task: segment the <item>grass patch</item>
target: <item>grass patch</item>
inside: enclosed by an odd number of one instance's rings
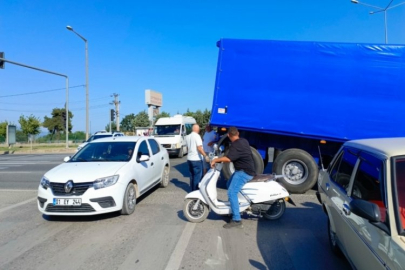
[[[32,146],[32,150],[64,150],[66,149],[66,145],[64,144],[33,144]],[[23,144],[25,145],[13,145],[12,147],[0,146],[0,151],[20,152],[27,151],[31,151],[31,145],[27,144]],[[69,149],[75,149],[77,148],[79,144],[69,144]]]

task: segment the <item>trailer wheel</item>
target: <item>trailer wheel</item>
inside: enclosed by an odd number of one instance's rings
[[[264,165],[263,160],[260,154],[255,148],[251,147],[252,155],[255,167],[256,174],[262,174],[264,169]],[[232,162],[230,163],[224,163],[222,171],[223,172],[223,176],[228,180],[231,177],[235,170],[233,163]],[[226,150],[225,152],[225,156],[226,156],[229,150]]]
[[[273,164],[273,171],[277,174],[283,174],[284,178],[279,179],[279,181],[289,192],[296,193],[304,193],[308,190],[314,186],[317,180],[318,171],[318,167],[315,161],[311,155],[305,151],[300,149],[289,149],[280,153],[275,160]]]

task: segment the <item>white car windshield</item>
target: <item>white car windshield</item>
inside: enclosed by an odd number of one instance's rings
[[[153,135],[162,136],[166,136],[179,135],[180,133],[180,124],[176,125],[163,125],[155,126],[155,134]]]
[[[136,142],[99,142],[89,143],[76,154],[69,162],[125,162],[130,160],[133,155],[133,151],[135,147]]]

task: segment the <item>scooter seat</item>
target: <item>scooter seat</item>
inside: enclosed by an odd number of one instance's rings
[[[266,182],[270,181],[274,179],[274,175],[272,174],[259,174],[255,176],[249,181],[247,182]]]

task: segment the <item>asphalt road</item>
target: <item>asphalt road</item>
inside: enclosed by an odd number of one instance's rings
[[[166,188],[156,188],[138,200],[135,213],[130,216],[121,216],[116,213],[92,217],[53,217],[43,216],[36,208],[36,190],[43,174],[51,168],[61,163],[65,154],[49,154],[45,155],[0,155],[0,269],[171,269],[351,269],[347,261],[332,254],[329,248],[325,215],[312,190],[302,195],[292,195],[297,207],[289,206],[281,220],[271,221],[243,216],[244,229],[222,229],[225,219],[211,212],[207,220],[198,224],[193,224],[186,221],[182,213],[184,197],[189,191],[186,157],[181,159],[171,158],[170,185]],[[219,188],[220,196],[226,197],[225,189]]]

